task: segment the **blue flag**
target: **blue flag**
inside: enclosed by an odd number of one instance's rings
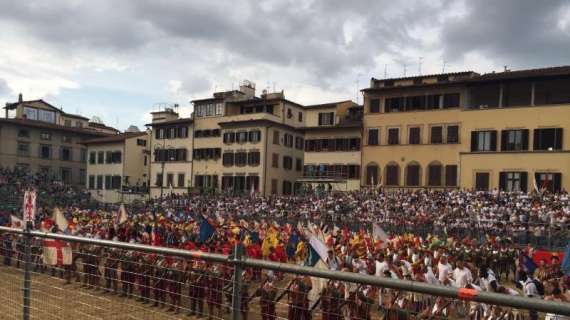
[[[521,264],[523,268],[523,269],[526,273],[530,274],[534,273],[535,269],[537,268],[537,266],[531,258],[526,255],[524,255],[521,259]]]
[[[319,255],[315,249],[311,246],[309,244],[308,249],[309,249],[309,253],[304,263],[306,265],[304,266],[308,266],[312,267],[315,266],[320,259],[321,259]]]
[[[566,275],[570,275],[570,242],[569,242],[565,249],[564,256],[561,266],[561,268],[562,272]]]
[[[211,225],[207,219],[202,219],[202,221],[200,224],[200,235],[199,239],[202,244],[211,238],[215,231],[214,227]]]
[[[293,232],[293,233],[289,239],[286,249],[289,259],[292,259],[294,256],[296,252],[297,246],[299,242],[299,237],[296,232]]]

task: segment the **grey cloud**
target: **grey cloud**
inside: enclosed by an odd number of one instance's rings
[[[481,1],[466,1],[468,12],[465,17],[449,20],[443,26],[443,32],[442,36],[445,52],[450,60],[461,59],[466,53],[477,52],[499,63],[516,67],[543,66],[562,64],[568,64],[568,52],[570,52],[570,31],[565,31],[557,27],[560,13],[564,7],[568,6],[568,2],[563,0],[542,1],[526,0],[506,0],[502,1],[485,0]]]

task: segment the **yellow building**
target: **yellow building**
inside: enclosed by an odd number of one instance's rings
[[[113,135],[117,133],[116,129],[108,127],[100,123],[93,123],[84,117],[67,113],[42,100],[23,100],[21,93],[18,101],[13,103],[7,103],[5,107],[5,118],[0,118],[0,167],[19,168],[35,173],[40,173],[47,178],[57,180],[63,183],[84,186],[86,182],[86,173],[87,151],[82,143],[88,140]]]
[[[306,106],[306,117],[304,130],[305,134],[305,150],[304,157],[305,161],[303,177],[297,181],[309,184],[314,188],[321,186],[337,191],[348,191],[360,189],[361,138],[362,130],[362,107],[349,100],[339,102]]]
[[[365,101],[363,126],[362,181],[363,185],[381,185],[385,187],[404,187],[463,188],[485,190],[495,189],[528,191],[536,187],[557,190],[570,186],[570,132],[570,67],[551,68],[493,73],[480,75],[474,72],[465,72],[380,80],[372,78],[370,88],[363,90]]]
[[[152,130],[149,149],[152,155],[150,162],[150,194],[151,198],[159,198],[172,194],[186,194],[191,186],[192,168],[192,153],[193,147],[192,124],[193,122],[191,118],[180,118],[178,113],[167,107],[164,111],[152,112],[152,123],[148,125]]]
[[[87,181],[86,186],[94,200],[105,203],[117,203],[122,202],[129,203],[135,200],[145,200],[148,196],[149,164],[150,160],[149,143],[150,138],[147,132],[132,132],[90,140],[83,143],[87,148],[88,157],[87,168]]]

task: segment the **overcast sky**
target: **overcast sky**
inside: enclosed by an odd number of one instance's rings
[[[113,0],[81,1],[69,0],[23,1],[0,0],[0,102],[16,100],[20,91],[26,99],[42,98],[68,112],[100,117],[105,123],[124,130],[132,123],[141,127],[149,118],[148,113],[162,103],[180,103],[182,116],[188,116],[191,110],[189,100],[211,96],[212,90],[229,90],[237,87],[240,80],[247,79],[257,83],[258,93],[265,88],[284,90],[287,98],[303,104],[322,103],[342,99],[356,100],[358,88],[367,87],[370,78],[396,77],[419,74],[419,60],[422,74],[441,72],[444,66],[446,72],[469,70],[484,72],[503,69],[506,64],[510,69],[517,69],[570,64],[570,2],[554,0],[542,1],[529,0],[405,1],[381,0],[299,0],[206,1],[180,0]]]

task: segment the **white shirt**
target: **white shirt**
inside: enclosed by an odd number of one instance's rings
[[[381,261],[383,262],[376,261],[375,264],[375,269],[376,267],[375,274],[377,276],[383,277],[386,270],[389,270],[388,263],[385,261]]]
[[[442,264],[441,262],[439,263],[438,264],[438,280],[443,284],[448,277],[451,271],[451,265],[447,264]]]
[[[528,297],[539,297],[539,294],[533,279],[527,278],[528,279],[524,282],[523,289],[524,294]]]
[[[464,267],[462,269],[456,268],[453,273],[453,277],[455,280],[455,286],[459,288],[463,288],[467,285],[471,283],[472,283],[473,280],[471,272],[468,268]]]

